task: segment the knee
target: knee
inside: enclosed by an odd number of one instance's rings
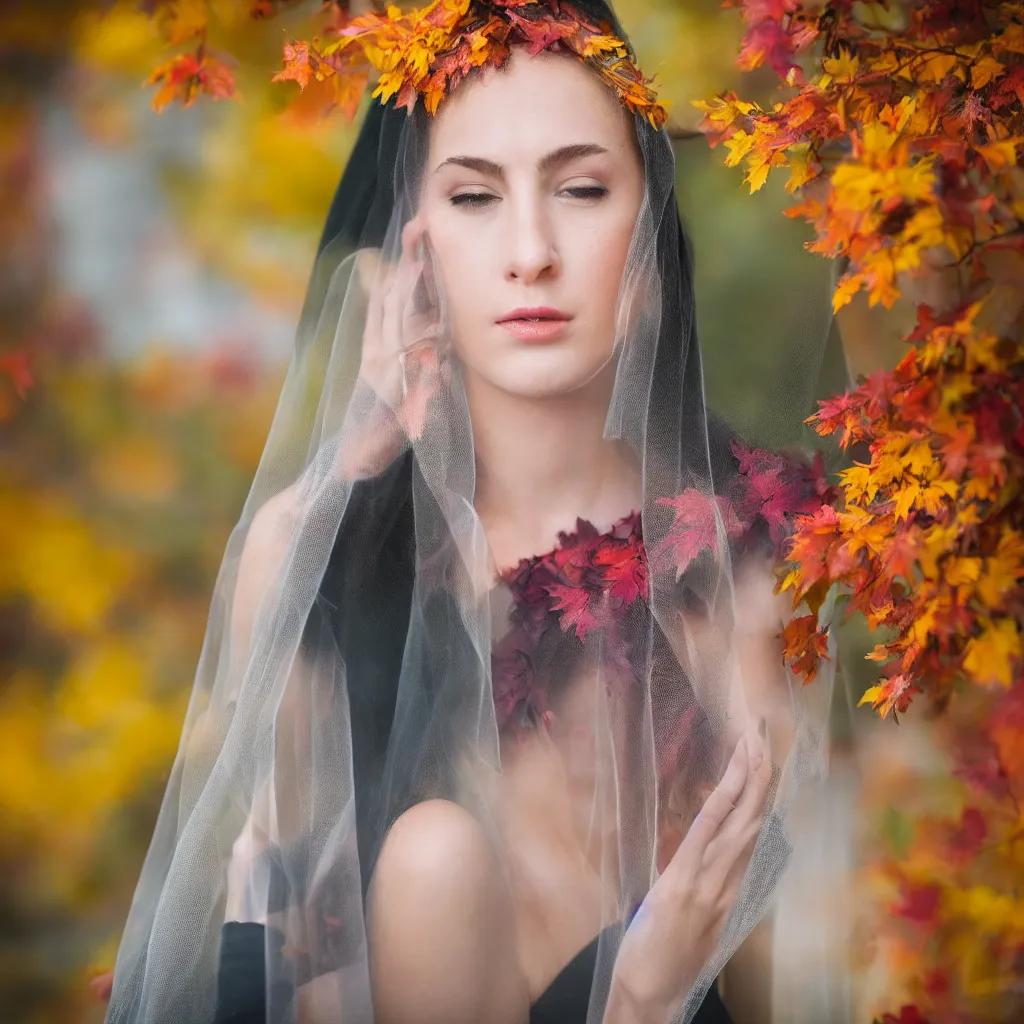
[[[464,1022],[521,1020],[525,996],[517,966],[511,903],[498,858],[487,835],[472,815],[451,801],[433,800],[416,805],[398,818],[388,833],[372,876],[368,903],[371,971],[375,1008],[380,1021]]]
[[[410,901],[437,902],[454,898],[473,903],[493,892],[501,882],[499,862],[489,838],[472,814],[452,801],[433,799],[415,805],[403,813],[393,824],[386,837],[375,867],[371,888],[371,896],[375,904],[394,898],[407,907]]]

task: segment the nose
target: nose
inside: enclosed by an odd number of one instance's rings
[[[506,269],[506,279],[527,285],[557,276],[561,270],[552,223],[539,196],[521,197],[513,203],[509,257]]]

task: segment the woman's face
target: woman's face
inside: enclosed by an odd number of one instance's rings
[[[618,294],[630,242],[643,199],[644,177],[632,121],[611,91],[575,58],[515,50],[504,72],[488,72],[456,90],[431,123],[420,214],[443,290],[455,350],[469,377],[512,395],[543,397],[567,393],[591,381],[613,356]]]

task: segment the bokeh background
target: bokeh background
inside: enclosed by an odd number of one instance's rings
[[[138,0],[3,3],[0,24],[4,105],[0,117],[0,355],[8,372],[0,382],[0,1020],[20,1024],[102,1020],[88,977],[110,967],[176,745],[223,544],[240,510],[270,422],[322,222],[358,127],[292,107],[295,85],[270,83],[289,31],[302,38],[303,5],[267,21],[253,21],[235,0],[213,1],[214,28],[230,41],[240,98],[154,112],[144,79],[167,55],[166,42]],[[700,136],[678,142],[680,202],[696,245],[700,322],[711,398],[742,426],[759,402],[792,405],[797,419],[811,397],[786,388],[795,359],[819,359],[821,394],[842,388],[846,371],[828,313],[832,267],[801,249],[808,229],[779,213],[791,200],[777,180],[753,197]],[[655,73],[677,128],[694,128],[699,117],[689,102],[738,85],[739,16],[710,0],[619,0],[617,6],[648,73]],[[769,97],[774,83],[744,75],[743,95]]]

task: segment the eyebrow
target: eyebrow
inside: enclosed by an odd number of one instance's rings
[[[537,162],[537,168],[542,173],[546,173],[560,166],[588,156],[605,154],[609,151],[598,144],[574,144],[561,147],[546,154]],[[499,179],[504,177],[504,168],[500,164],[484,158],[471,156],[453,156],[444,161],[435,169],[435,173],[448,164],[460,166]]]

